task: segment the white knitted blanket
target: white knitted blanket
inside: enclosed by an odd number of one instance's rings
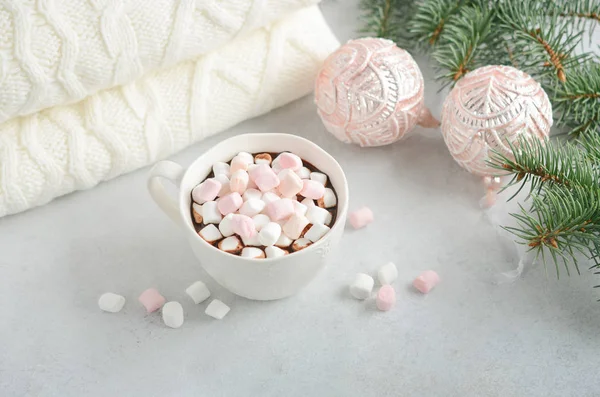
[[[46,203],[56,197],[78,189],[90,188],[100,182],[146,165],[175,152],[196,141],[307,94],[312,90],[314,77],[321,63],[338,45],[317,7],[313,6],[296,12],[285,18],[237,39],[221,48],[197,59],[181,62],[169,68],[147,74],[133,82],[96,93],[75,104],[50,108],[28,116],[11,119],[0,125],[0,217]],[[121,4],[119,0],[95,1],[89,3]],[[40,4],[59,2],[38,0]],[[180,49],[174,53],[182,54],[187,52]],[[160,65],[162,60],[151,64]]]

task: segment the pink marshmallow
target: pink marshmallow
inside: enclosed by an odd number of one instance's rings
[[[249,181],[249,177],[248,173],[244,170],[238,170],[231,174],[230,181],[230,191],[235,192],[242,194],[246,191]]]
[[[301,237],[302,233],[306,227],[309,223],[309,221],[306,217],[293,214],[289,219],[282,227],[284,233],[289,239],[295,240]]]
[[[243,204],[243,199],[241,195],[236,192],[232,192],[223,197],[218,200],[217,206],[222,215],[227,215],[227,214],[236,212]]]
[[[287,218],[295,213],[295,208],[291,199],[287,198],[283,198],[269,203],[266,208],[266,213],[272,221],[279,221]]]
[[[303,188],[303,184],[302,180],[295,172],[290,169],[285,169],[280,172],[278,176],[280,180],[280,184],[278,188],[279,191],[282,196],[291,198],[296,196]]]
[[[205,202],[214,200],[217,196],[222,186],[220,182],[213,178],[211,178],[206,180],[197,186],[192,190],[192,196],[193,200],[199,204],[203,204]]]
[[[244,239],[248,239],[254,237],[257,233],[256,227],[253,221],[253,219],[245,215],[235,214],[231,220],[232,224],[232,228],[234,232]]]
[[[143,292],[139,297],[138,300],[146,309],[147,313],[151,313],[161,308],[165,303],[165,299],[157,290],[153,288],[149,288]]]
[[[302,161],[300,157],[294,154],[285,152],[278,156],[278,163],[281,169],[291,169],[294,171],[299,170],[303,165]]]
[[[367,207],[363,207],[349,214],[349,220],[352,226],[356,229],[361,228],[372,222],[374,218],[371,209]]]
[[[382,311],[388,311],[395,305],[396,299],[395,291],[391,285],[383,285],[379,290],[377,294],[376,303],[377,308]]]
[[[248,159],[238,155],[233,158],[231,162],[230,171],[231,174],[235,173],[236,171],[241,170],[246,171],[248,168],[249,162],[248,164]]]
[[[439,275],[434,271],[429,270],[422,273],[413,281],[413,286],[422,293],[425,294],[429,293],[440,281]]]
[[[262,164],[257,167],[253,168],[250,172],[250,177],[255,183],[260,190],[264,192],[268,191],[277,187],[280,183],[279,179],[277,175],[267,164]]]
[[[303,180],[303,187],[300,193],[303,197],[309,198],[315,200],[317,200],[323,197],[325,193],[325,186],[318,182],[311,180]]]

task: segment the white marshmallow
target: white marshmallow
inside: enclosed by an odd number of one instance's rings
[[[246,216],[253,217],[263,211],[266,205],[265,202],[258,198],[251,198],[244,203],[240,209],[239,213]]]
[[[245,246],[252,246],[257,247],[261,245],[258,235],[258,233],[256,233],[251,237],[246,237],[248,238],[241,237],[243,242]]]
[[[300,237],[302,232],[306,226],[310,223],[308,219],[304,216],[300,216],[293,214],[283,226],[283,232],[290,238],[295,240]]]
[[[101,295],[98,301],[98,305],[101,310],[108,312],[115,313],[120,311],[123,307],[125,303],[125,299],[123,296],[108,292]]]
[[[183,325],[184,319],[183,309],[180,303],[175,301],[170,301],[165,304],[162,308],[162,315],[163,321],[165,325],[171,328],[178,328]]]
[[[293,242],[293,240],[288,237],[283,233],[282,233],[279,238],[275,244],[275,246],[285,248],[290,246]]]
[[[314,181],[316,181],[324,185],[328,184],[327,183],[327,175],[324,174],[319,172],[312,172],[310,175],[310,179]]]
[[[247,171],[243,170],[237,170],[231,175],[230,180],[230,191],[235,192],[242,194],[246,191],[249,181],[249,175]]]
[[[328,211],[328,213],[327,217],[325,221],[325,225],[330,225],[333,219],[333,217],[332,213]]]
[[[316,223],[306,232],[304,237],[308,239],[313,242],[316,242],[322,238],[330,229],[329,227],[322,224]]]
[[[231,213],[223,217],[223,218],[219,224],[219,230],[224,237],[228,237],[233,235],[234,233],[232,225],[232,220],[234,215],[235,214]]]
[[[324,196],[320,199],[322,202],[324,208],[330,208],[334,207],[337,203],[337,200],[335,194],[332,189],[326,187],[325,191]]]
[[[263,246],[271,246],[275,244],[278,240],[281,235],[282,229],[279,224],[274,222],[270,222],[262,228],[262,229],[259,233],[259,240]]]
[[[218,228],[213,224],[209,224],[202,229],[200,230],[199,235],[205,240],[210,243],[214,242],[221,239],[223,237],[220,232]]]
[[[231,253],[238,253],[242,248],[243,247],[238,237],[234,236],[230,236],[220,241],[218,245],[218,248],[223,251]]]
[[[201,205],[197,203],[193,202],[192,206],[194,211],[200,215],[202,215],[202,205]]]
[[[297,201],[293,201],[294,210],[295,214],[301,216],[305,216],[308,210],[308,207],[305,205]]]
[[[298,251],[307,247],[313,243],[309,240],[305,238],[300,238],[293,242],[292,247],[292,248],[294,251]]]
[[[244,201],[248,201],[250,199],[261,199],[263,193],[258,190],[253,188],[249,188],[244,192],[243,197]]]
[[[215,299],[206,307],[205,314],[206,314],[216,319],[220,320],[224,318],[230,310],[228,306],[219,300]]]
[[[252,218],[255,226],[256,230],[260,232],[264,226],[265,226],[270,222],[270,218],[267,215],[263,214],[260,214],[256,215]]]
[[[383,285],[387,285],[391,284],[396,280],[398,276],[398,272],[396,267],[394,263],[389,262],[379,268],[377,275],[379,282]]]
[[[221,183],[221,189],[218,194],[218,197],[222,197],[230,193],[231,192],[230,187],[230,181],[227,175],[223,174],[219,174],[213,178]]]
[[[311,171],[307,167],[303,167],[296,171],[295,171],[298,176],[302,179],[309,179],[310,177]]]
[[[223,174],[228,177],[230,173],[230,165],[224,162],[217,162],[213,164],[213,172],[215,177],[218,175]]]
[[[218,224],[222,219],[222,215],[219,210],[216,201],[210,201],[202,204],[202,212],[203,222],[206,224]]]
[[[362,273],[358,273],[355,278],[354,282],[350,286],[350,291],[351,295],[358,299],[363,300],[369,298],[371,294],[374,285],[374,281],[372,277],[366,274]]]
[[[197,281],[189,286],[185,291],[188,296],[193,300],[195,304],[199,304],[209,298],[211,294],[207,286],[201,281]]]
[[[282,169],[282,168],[279,163],[279,158],[277,158],[272,161],[271,166],[274,172],[278,174]]]
[[[237,155],[237,157],[239,157],[245,160],[246,163],[249,164],[249,165],[254,163],[254,158],[250,153],[246,152],[239,152]]]
[[[311,207],[309,207],[306,216],[310,223],[315,224],[320,224],[324,225],[326,223],[329,212],[325,209],[315,206]]]
[[[286,251],[282,250],[282,249],[275,246],[269,246],[267,247],[266,247],[265,251],[267,258],[275,258],[284,256],[287,254]]]
[[[246,247],[242,250],[241,257],[254,259],[265,258],[265,254],[262,249],[254,247]]]
[[[273,192],[270,191],[263,193],[261,200],[265,203],[265,205],[271,204],[270,203],[281,199],[281,197],[279,197],[279,195]]]
[[[249,174],[253,173],[251,172],[261,164],[257,163],[255,164],[250,164],[248,167],[247,171]]]
[[[316,206],[315,201],[309,198],[306,198],[302,200],[301,203],[302,204],[308,207],[311,207]]]

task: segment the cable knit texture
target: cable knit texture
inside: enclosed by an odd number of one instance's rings
[[[16,116],[25,115],[53,106],[76,102],[95,92],[127,83],[150,71],[171,66],[183,60],[195,58],[227,43],[298,9],[315,4],[317,0],[68,0],[0,0],[0,123]]]
[[[46,203],[56,197],[78,189],[90,188],[100,182],[151,163],[177,151],[196,141],[307,94],[312,90],[314,78],[321,63],[339,44],[331,33],[318,8],[314,6],[297,12],[286,18],[252,33],[193,61],[184,61],[173,67],[149,74],[131,83],[97,93],[74,105],[55,107],[24,117],[13,119],[0,126],[0,216],[21,211]]]

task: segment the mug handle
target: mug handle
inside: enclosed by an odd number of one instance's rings
[[[166,192],[162,179],[165,179],[174,184],[178,189],[185,169],[175,162],[165,160],[157,163],[151,169],[147,184],[148,189],[151,196],[158,205],[177,225],[183,227],[183,222],[180,215],[177,201]]]

